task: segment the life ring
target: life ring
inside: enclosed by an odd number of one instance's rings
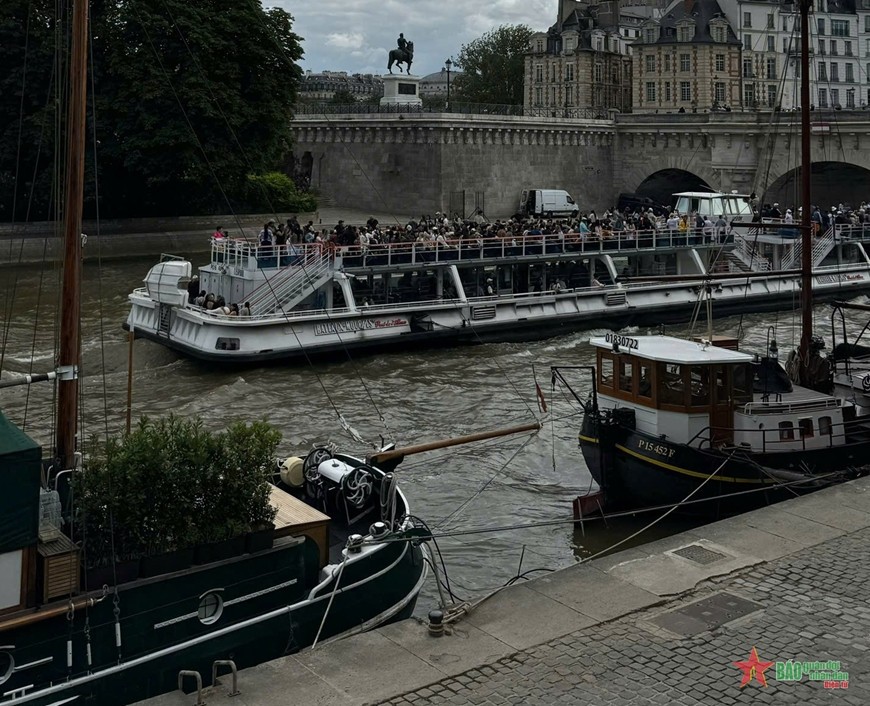
[[[863,378],[862,381],[862,385],[863,389],[865,392],[870,391],[870,374],[866,374]]]

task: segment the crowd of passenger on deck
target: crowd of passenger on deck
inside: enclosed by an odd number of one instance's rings
[[[332,228],[324,228],[309,220],[303,226],[295,215],[280,223],[270,220],[263,225],[256,239],[259,257],[282,257],[282,264],[290,264],[287,258],[300,257],[305,247],[312,244],[335,249],[358,246],[364,254],[380,244],[414,243],[433,248],[455,248],[478,241],[509,240],[516,245],[517,239],[553,236],[569,241],[593,244],[614,240],[631,242],[642,235],[673,238],[692,237],[695,242],[724,242],[731,236],[732,228],[724,214],[681,213],[664,209],[628,209],[621,211],[613,207],[600,213],[590,210],[571,218],[515,217],[490,221],[479,210],[470,218],[438,212],[401,223],[383,224],[371,216],[364,225],[350,225],[341,220]],[[863,202],[857,208],[841,203],[828,209],[812,206],[811,219],[816,235],[832,226],[870,226],[870,203]],[[251,315],[250,304],[226,303],[222,297],[199,289],[198,279],[194,276],[188,288],[190,304],[222,315],[246,317]],[[779,222],[786,227],[801,222],[802,208],[781,208],[779,203],[753,203],[753,220]],[[246,237],[236,239],[220,225],[211,236],[216,243],[226,239],[249,241]]]

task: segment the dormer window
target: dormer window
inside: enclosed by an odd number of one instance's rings
[[[725,43],[727,40],[727,24],[720,22],[711,23],[711,35],[714,42],[721,43]]]
[[[648,27],[644,29],[644,43],[651,44],[656,42],[658,38],[658,27]]]
[[[693,22],[681,22],[677,27],[677,38],[679,42],[687,42],[692,41],[695,33],[695,27]]]

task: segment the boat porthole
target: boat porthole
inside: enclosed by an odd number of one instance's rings
[[[11,677],[14,670],[15,663],[11,652],[4,651],[0,651],[0,684],[7,682]]]
[[[210,625],[218,621],[222,614],[223,608],[223,599],[217,592],[208,592],[200,599],[198,611],[198,618],[203,625]]]

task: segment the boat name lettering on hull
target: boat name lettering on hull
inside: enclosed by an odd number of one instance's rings
[[[639,449],[650,452],[669,459],[673,457],[676,451],[674,448],[670,448],[666,445],[653,443],[639,438],[637,442]]]
[[[402,318],[395,318],[393,319],[367,319],[318,323],[314,327],[314,331],[315,335],[330,335],[346,333],[356,333],[360,331],[391,328],[401,327],[407,325],[407,320]]]

